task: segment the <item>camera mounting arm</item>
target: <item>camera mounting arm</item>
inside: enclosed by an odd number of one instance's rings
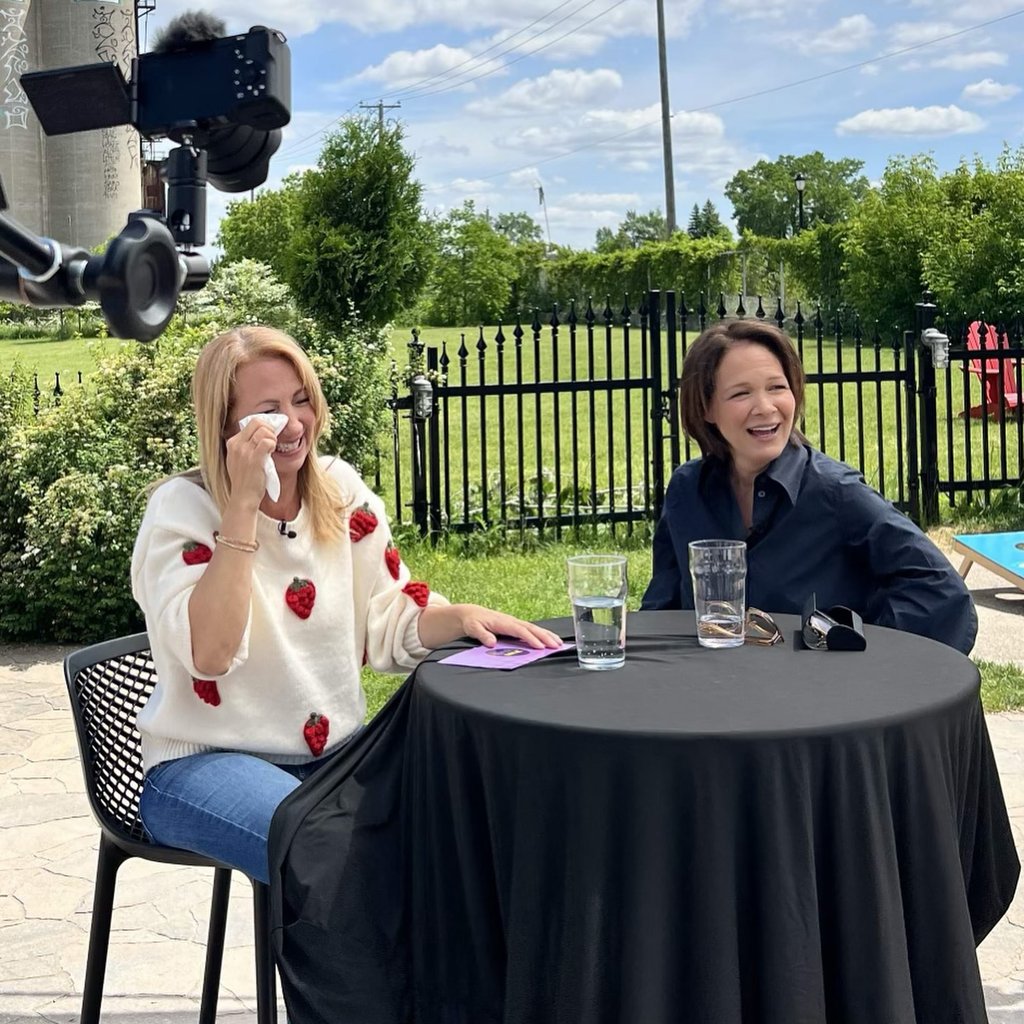
[[[209,265],[200,254],[177,252],[171,232],[158,214],[144,209],[130,213],[127,224],[101,255],[37,236],[6,215],[7,203],[0,183],[0,299],[41,308],[78,306],[90,300],[98,301],[113,335],[147,341],[158,337],[172,317],[180,290],[200,290],[209,279]]]

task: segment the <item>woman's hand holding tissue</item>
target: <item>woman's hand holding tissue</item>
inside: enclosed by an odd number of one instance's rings
[[[248,417],[243,427],[226,441],[226,464],[231,483],[231,501],[253,510],[257,509],[267,492],[267,479],[266,464],[269,460],[272,467],[272,455],[277,445],[277,431],[261,419]]]

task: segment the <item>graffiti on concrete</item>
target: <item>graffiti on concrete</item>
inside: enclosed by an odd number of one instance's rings
[[[0,111],[2,118],[0,125],[8,129],[28,127],[27,120],[29,109],[28,99],[20,84],[19,78],[29,67],[29,49],[24,24],[29,7],[27,0],[8,0],[0,5]]]

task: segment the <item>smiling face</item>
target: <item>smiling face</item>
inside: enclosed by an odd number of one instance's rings
[[[246,415],[258,413],[278,413],[287,416],[288,421],[278,437],[278,443],[273,458],[279,477],[283,480],[297,475],[308,455],[315,440],[316,415],[305,387],[295,368],[289,360],[281,357],[265,357],[246,363],[238,367],[235,377],[235,385],[229,420],[230,433],[237,432],[238,421]]]
[[[769,349],[757,343],[740,342],[731,346],[720,360],[716,373],[714,392],[707,409],[706,420],[717,428],[729,447],[736,473],[742,476],[755,476],[781,454],[789,440],[795,416],[796,401],[781,363]]]

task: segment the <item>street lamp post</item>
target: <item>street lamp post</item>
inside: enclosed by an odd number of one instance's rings
[[[804,209],[804,192],[806,185],[806,177],[803,173],[798,171],[794,177],[794,183],[797,191],[798,199],[798,227],[799,231],[803,230],[805,226]]]

